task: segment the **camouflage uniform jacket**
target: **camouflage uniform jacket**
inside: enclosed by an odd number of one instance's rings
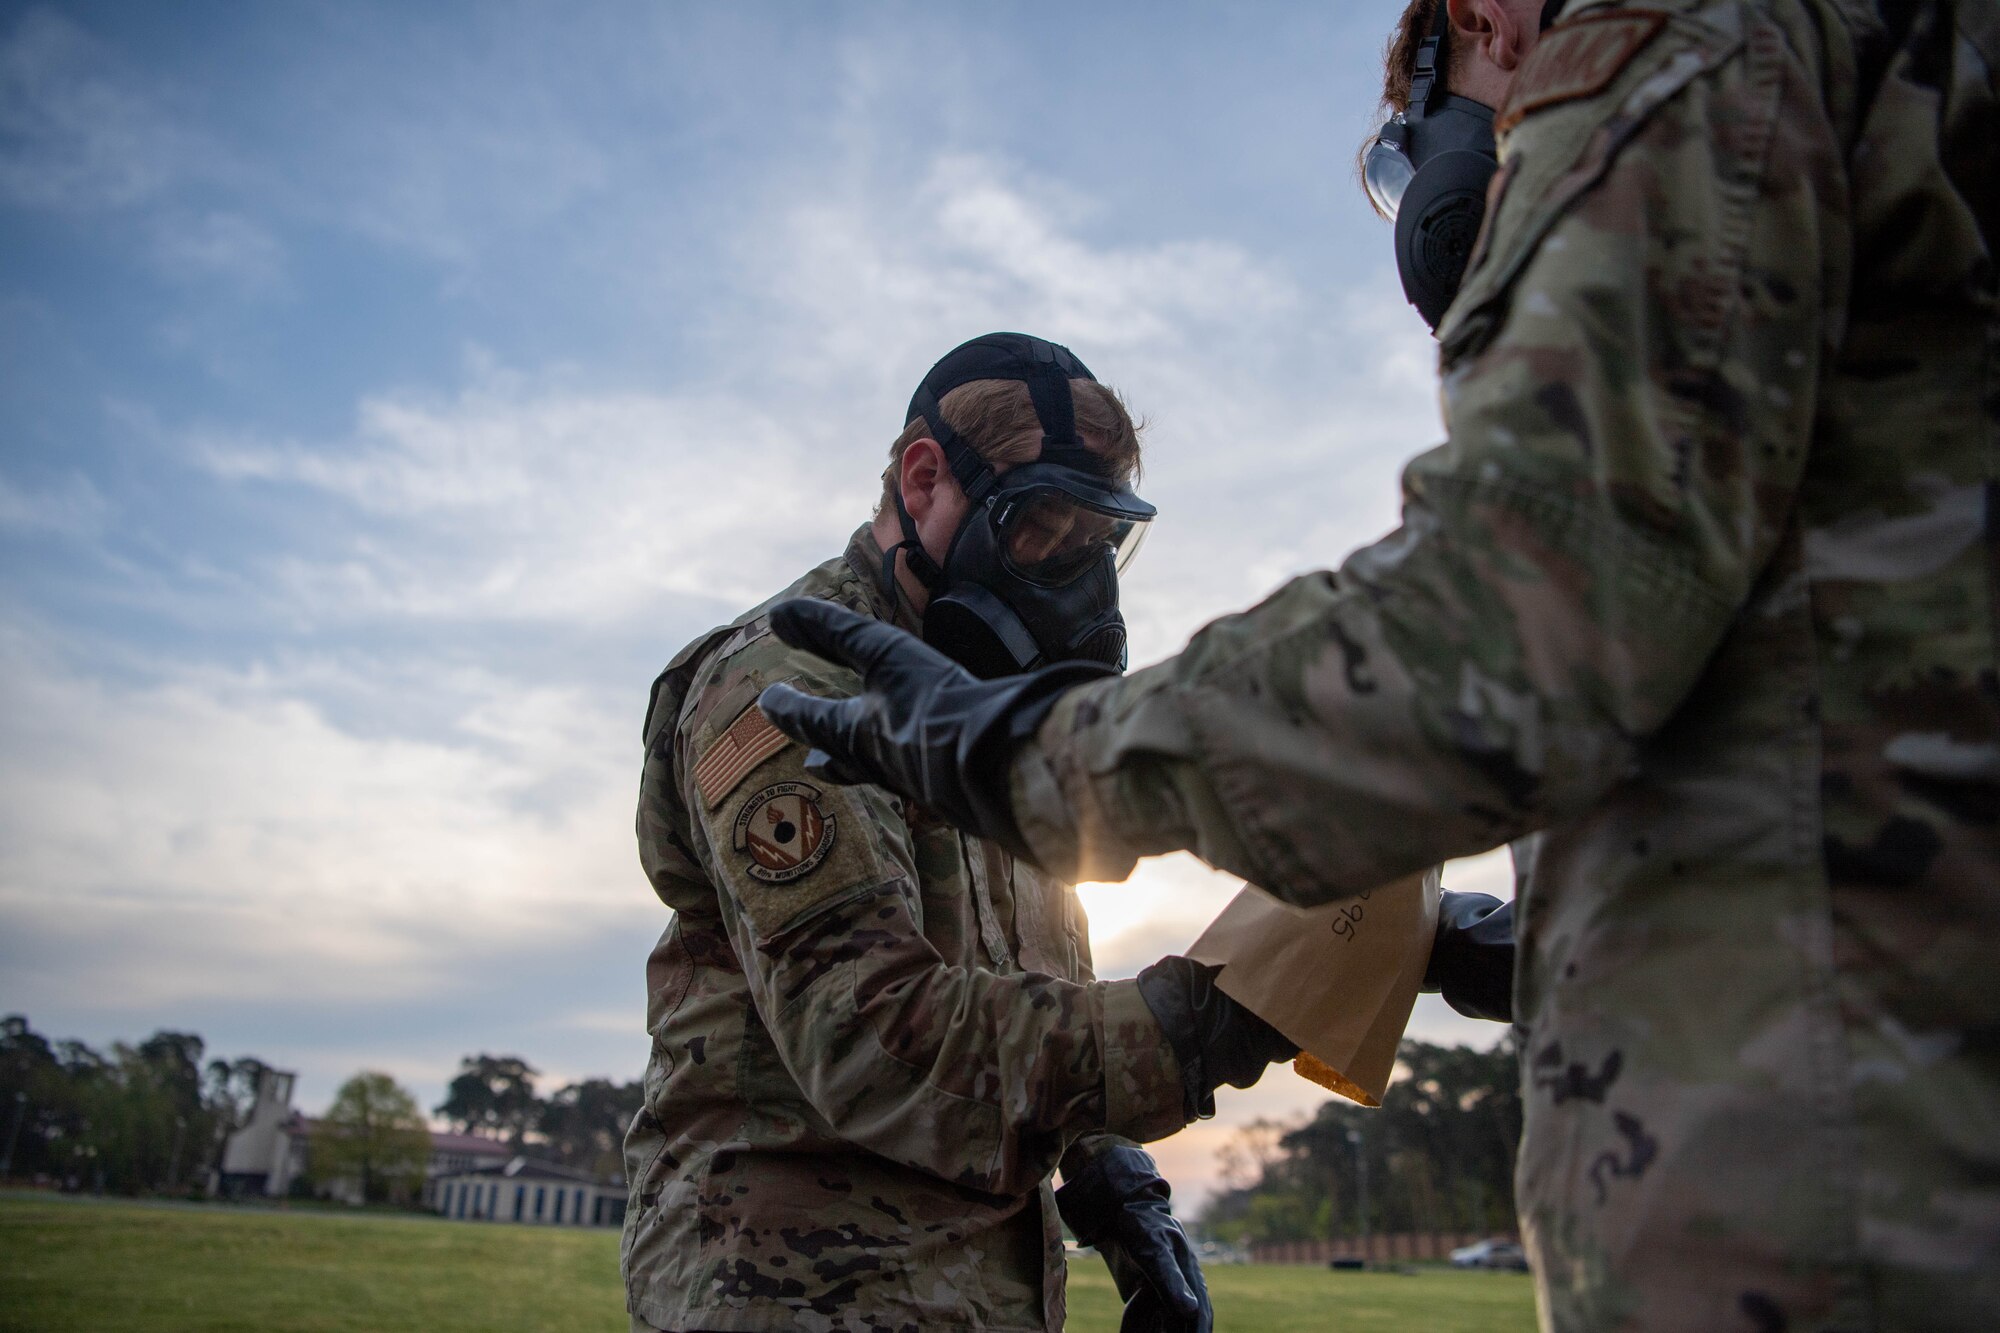
[[[1306,903],[1334,900],[1411,870],[1542,829],[1522,900],[1517,998],[1527,1112],[1517,1191],[1548,1325],[1562,1330],[1993,1328],[2000,1305],[2000,594],[2000,115],[2000,5],[1993,0],[1574,0],[1527,58],[1499,115],[1502,170],[1465,285],[1439,331],[1448,441],[1407,466],[1402,526],[1385,539],[1202,631],[1178,658],[1066,697],[1010,772],[1018,818],[1041,864],[1090,878],[1118,877],[1139,856],[1182,847]]]
[[[770,636],[762,607],[683,650],[653,687],[637,826],[641,860],[656,892],[676,913],[649,959],[647,1100],[626,1141],[631,1200],[622,1249],[631,1312],[661,1329],[796,1330],[1060,1329],[1065,1258],[1048,1176],[1106,1130],[1146,1140],[1180,1128],[1180,1073],[1132,982],[1092,982],[1085,919],[1073,889],[873,787],[838,788],[803,773],[804,750],[770,729],[753,702],[766,683],[789,679],[822,694],[852,693],[858,683]],[[870,576],[881,556],[867,527],[847,550],[776,597],[821,596],[873,615],[889,615]]]

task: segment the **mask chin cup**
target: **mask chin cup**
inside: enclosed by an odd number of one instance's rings
[[[1406,296],[1434,331],[1456,296],[1484,218],[1487,188],[1498,166],[1493,157],[1470,148],[1444,152],[1426,161],[1410,182],[1397,215],[1395,239],[1399,270]]]
[[[932,600],[924,613],[923,627],[925,640],[982,679],[994,679],[1031,670],[1042,663],[1043,652],[1019,616],[994,593],[976,584],[963,584]]]
[[[995,679],[1030,671],[1057,660],[1099,662],[1124,672],[1128,658],[1128,635],[1123,620],[1114,613],[1092,625],[1060,652],[1045,652],[1017,613],[993,592],[976,584],[957,587],[931,602],[924,615],[924,640],[982,679]]]

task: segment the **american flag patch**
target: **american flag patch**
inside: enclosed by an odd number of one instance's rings
[[[791,739],[773,725],[753,702],[705,752],[693,770],[695,784],[707,808],[712,809],[759,765],[791,743]]]

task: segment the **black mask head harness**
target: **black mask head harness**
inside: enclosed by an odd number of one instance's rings
[[[1363,181],[1377,209],[1394,222],[1397,263],[1406,297],[1434,331],[1457,293],[1485,214],[1487,189],[1498,168],[1492,107],[1445,91],[1443,80],[1449,22],[1449,0],[1439,0],[1432,23],[1417,52],[1407,108],[1389,119],[1363,158]],[[1565,0],[1547,0],[1539,20],[1545,32],[1558,16]]]
[[[1156,510],[1115,477],[1104,457],[1086,447],[1077,434],[1070,380],[1096,378],[1067,348],[1028,335],[997,332],[971,340],[944,356],[926,376],[910,402],[906,420],[922,418],[971,506],[939,564],[925,551],[897,484],[892,490],[904,539],[884,553],[880,582],[885,599],[895,600],[895,554],[901,550],[912,573],[931,594],[924,616],[924,640],[986,679],[1030,670],[1058,660],[1093,660],[1123,669],[1127,634],[1118,607],[1118,572],[1130,559]],[[945,394],[964,384],[991,378],[1025,383],[1043,433],[1040,455],[999,475],[946,421],[940,404]]]

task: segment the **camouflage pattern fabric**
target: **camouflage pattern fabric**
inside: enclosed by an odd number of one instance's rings
[[[1518,1197],[1548,1327],[1567,1330],[1988,1329],[2000,1310],[2000,609],[2000,340],[1994,243],[2000,235],[2000,7],[1991,0],[1660,0],[1646,5],[1572,3],[1525,64],[1501,113],[1503,174],[1465,286],[1439,331],[1449,441],[1408,465],[1399,530],[1202,632],[1177,659],[1067,696],[1010,773],[1018,817],[1041,864],[1086,878],[1117,878],[1140,856],[1180,847],[1310,904],[1537,831],[1523,897],[1517,994],[1527,1115]]]
[[[630,1312],[655,1328],[723,1330],[1061,1329],[1065,1254],[1048,1178],[1062,1161],[1074,1169],[1101,1143],[1156,1138],[1180,1128],[1180,1071],[1132,982],[1092,982],[1085,917],[1072,888],[876,788],[836,788],[803,773],[804,748],[771,734],[752,704],[766,683],[791,679],[820,694],[851,694],[858,683],[772,637],[760,609],[690,645],[654,685],[637,826],[642,865],[674,918],[648,960],[650,1055],[645,1104],[625,1143],[631,1198],[622,1249]],[[867,614],[889,616],[870,577],[881,555],[865,526],[846,552],[779,595],[828,597]]]

